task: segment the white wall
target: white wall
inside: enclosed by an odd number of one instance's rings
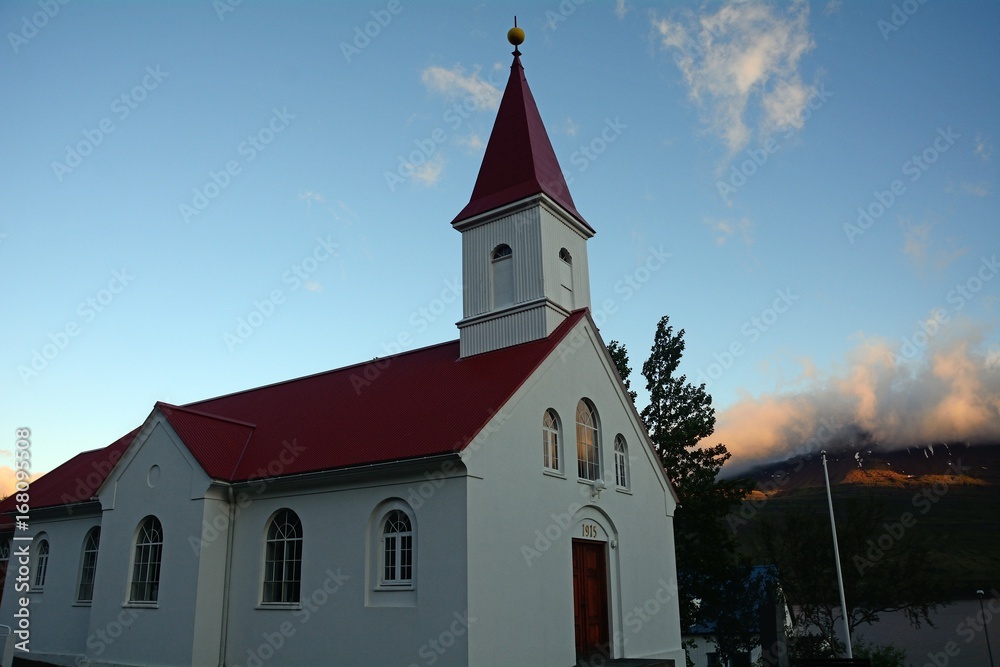
[[[273,483],[261,495],[252,490],[253,502],[241,510],[236,522],[228,636],[227,665],[244,666],[270,654],[269,645],[281,644],[266,665],[314,665],[327,659],[336,664],[467,666],[468,662],[467,635],[460,623],[452,633],[451,628],[467,609],[465,534],[465,476],[430,481],[423,470],[404,474],[373,477],[311,489],[300,486],[283,489]],[[392,497],[405,501],[415,517],[416,584],[413,596],[373,592],[375,572],[369,570],[375,555],[370,553],[369,530],[373,509]],[[264,526],[275,511],[285,507],[295,510],[303,524],[303,553],[302,610],[260,608]],[[438,652],[430,642],[443,640],[448,650]],[[447,469],[463,475],[454,462]],[[428,471],[437,477],[437,465]]]
[[[29,597],[30,641],[31,656],[16,651],[19,656],[65,664],[73,663],[84,643],[88,629],[90,607],[76,603],[85,536],[91,528],[100,523],[100,516],[96,509],[69,515],[63,509],[45,511],[49,518],[39,518],[42,512],[33,513],[29,521],[32,538],[44,532],[49,542],[50,550],[45,586],[42,592],[23,593],[16,590],[19,563],[16,552],[25,542],[13,542],[0,612],[0,623],[16,628],[17,624],[14,615],[19,607],[18,598]],[[35,560],[34,545],[32,541],[32,564]],[[34,582],[33,564],[30,584]]]
[[[211,545],[198,556],[190,545],[191,538],[201,538],[206,511],[218,503],[207,498],[210,481],[161,415],[154,413],[147,422],[146,435],[139,435],[98,493],[104,509],[95,593],[85,650],[93,664],[218,665],[222,587],[221,566],[224,562],[224,543]],[[127,602],[136,529],[146,515],[155,515],[162,524],[164,541],[157,608],[139,608]],[[153,486],[148,479],[152,465],[159,466],[159,478]]]
[[[494,433],[484,436],[463,455],[470,470],[469,531],[470,612],[478,621],[473,624],[470,665],[570,665],[575,661],[571,544],[585,518],[600,524],[605,539],[614,538],[618,546],[609,550],[609,589],[613,657],[666,657],[683,664],[677,600],[671,588],[676,583],[672,526],[673,501],[653,453],[642,443],[640,427],[620,390],[607,359],[597,346],[603,345],[585,319],[572,332],[565,348],[550,357],[500,414]],[[591,486],[577,480],[575,441],[575,409],[581,397],[590,398],[599,413],[603,475],[609,488],[591,501]],[[562,423],[564,477],[543,473],[541,422],[544,409],[555,408]],[[614,487],[613,438],[622,432],[629,446],[633,493],[618,492]]]

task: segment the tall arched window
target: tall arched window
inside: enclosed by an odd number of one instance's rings
[[[93,527],[86,535],[84,542],[81,566],[78,589],[77,602],[89,602],[93,601],[93,596],[100,537],[100,527]]]
[[[615,463],[616,483],[617,487],[628,490],[630,481],[629,476],[629,462],[627,445],[623,436],[619,434],[616,436],[614,445]]]
[[[508,244],[499,244],[491,253],[492,308],[499,308],[514,304],[514,279],[512,251]]]
[[[300,520],[294,512],[288,509],[282,509],[276,513],[268,524],[265,545],[265,562],[262,599],[262,603],[298,603],[300,598],[303,534]]]
[[[564,305],[568,308],[573,308],[573,283],[572,256],[566,248],[561,248],[559,254],[560,284],[564,301]]]
[[[47,539],[43,538],[38,541],[36,550],[35,571],[33,589],[40,590],[44,588],[47,572],[49,556],[49,543]]]
[[[598,435],[596,414],[591,405],[585,400],[580,400],[577,407],[576,418],[576,426],[578,465],[578,474],[580,478],[592,481],[597,480],[600,476],[600,459]]]
[[[407,514],[400,510],[392,510],[386,516],[383,522],[382,537],[382,585],[411,585],[413,581],[413,534],[411,521]]]
[[[544,467],[549,470],[556,471],[560,471],[559,429],[558,418],[554,410],[548,408],[543,415],[543,457]]]
[[[161,524],[155,516],[147,516],[140,524],[136,534],[129,602],[138,603],[157,603],[160,577],[163,543],[163,533]]]

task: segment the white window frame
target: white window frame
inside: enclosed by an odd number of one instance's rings
[[[379,584],[381,588],[402,589],[413,588],[415,580],[415,534],[412,517],[401,508],[391,508],[383,516],[379,525]],[[390,520],[394,520],[400,516],[406,521],[406,530],[388,532]],[[410,570],[408,578],[403,576],[406,569]],[[386,576],[390,569],[392,574],[391,578]],[[392,563],[388,562],[390,554]]]
[[[34,545],[35,558],[34,559],[34,567],[31,576],[32,585],[30,590],[34,592],[43,592],[47,576],[51,547],[47,534],[41,533],[36,538]]]
[[[135,533],[129,571],[130,575],[129,580],[127,606],[158,606],[158,596],[161,579],[164,543],[162,522],[154,515],[147,515],[138,524]],[[146,525],[149,521],[154,522],[147,531]],[[141,597],[137,595],[139,591],[143,592]],[[148,535],[150,541],[145,541]],[[158,538],[157,542],[152,538]]]
[[[513,264],[513,252],[510,246],[506,244],[499,244],[493,250],[490,257],[491,299],[491,307],[495,309],[508,307],[515,303],[515,284]]]
[[[596,409],[591,402],[584,398],[577,403],[576,415],[577,471],[580,480],[593,483],[602,477],[600,435],[599,420]],[[582,413],[584,409],[589,419],[585,422],[581,422]],[[586,438],[589,433],[592,438]]]
[[[543,458],[543,468],[545,472],[561,476],[565,457],[562,439],[560,422],[558,414],[554,409],[549,408],[543,413],[542,432]]]
[[[97,561],[99,552],[101,530],[99,526],[93,526],[86,534],[83,545],[80,570],[77,582],[76,604],[90,605],[92,603],[96,580]],[[89,596],[85,597],[83,593],[84,586],[89,586]],[[87,578],[89,572],[89,582]]]
[[[623,435],[618,434],[615,439],[614,447],[615,473],[616,489],[626,491],[631,490],[631,476],[629,456],[627,443]]]
[[[265,524],[263,564],[261,575],[261,593],[260,604],[264,606],[299,607],[301,602],[301,587],[304,538],[302,523],[297,513],[288,508],[282,508],[272,514]],[[289,526],[292,532],[276,533]],[[280,579],[274,578],[274,573],[280,568]],[[280,595],[274,596],[275,586],[279,587]],[[281,526],[277,523],[282,518]],[[290,523],[289,518],[295,520]]]

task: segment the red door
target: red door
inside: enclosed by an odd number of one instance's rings
[[[578,655],[585,656],[600,653],[606,656],[610,652],[608,614],[607,575],[605,543],[575,540],[572,544],[576,650]]]

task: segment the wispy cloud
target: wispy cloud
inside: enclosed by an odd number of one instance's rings
[[[480,76],[480,68],[476,68],[471,74],[467,74],[461,66],[457,65],[450,69],[434,66],[428,68],[423,71],[421,77],[426,87],[433,92],[439,93],[451,99],[465,99],[470,101],[474,108],[481,110],[493,110],[498,108],[501,95],[501,91]]]
[[[457,139],[457,142],[471,152],[479,152],[486,146],[480,135],[474,133],[466,137],[461,137]]]
[[[730,0],[715,12],[694,13],[688,10],[676,12],[676,18],[660,18],[653,13],[652,24],[662,47],[671,53],[688,86],[690,96],[702,109],[707,127],[721,138],[732,155],[745,148],[757,132],[761,139],[779,130],[802,127],[811,88],[804,83],[799,69],[801,58],[815,45],[808,31],[809,6],[804,2],[795,2],[788,6],[775,7],[758,0]]]
[[[630,11],[627,0],[616,0],[615,5],[615,13],[618,19],[624,19],[625,15]]]
[[[733,237],[737,235],[747,246],[753,245],[754,240],[752,235],[753,227],[752,221],[745,217],[739,220],[705,218],[702,223],[707,226],[713,233],[715,243],[718,245],[724,245]]]
[[[910,258],[921,269],[933,267],[939,269],[944,268],[966,253],[967,249],[958,246],[954,238],[938,238],[939,235],[933,235],[932,230],[939,224],[931,221],[915,224],[906,219],[901,219],[899,223],[903,230],[903,254]]]
[[[963,183],[961,186],[963,191],[969,194],[980,197],[985,197],[989,195],[991,191],[989,185],[985,181],[980,183]]]
[[[427,161],[415,168],[413,172],[413,178],[427,187],[434,186],[439,180],[443,171],[444,163],[443,157],[439,153]]]
[[[904,360],[899,354],[905,346],[876,338],[865,338],[852,350],[839,370],[824,374],[814,374],[796,391],[784,391],[756,396],[745,395],[737,403],[719,413],[717,431],[710,439],[711,443],[724,442],[734,455],[730,472],[759,463],[781,459],[824,431],[836,436],[830,445],[853,443],[867,437],[889,449],[942,441],[994,442],[1000,440],[1000,354],[996,348],[983,349],[984,328],[953,320],[938,324],[935,336],[911,336],[910,340],[929,341],[919,354]],[[933,315],[924,325],[933,323]]]
[[[576,136],[580,128],[579,124],[573,121],[572,117],[567,117],[564,128],[564,130],[568,136]]]
[[[828,0],[823,10],[823,15],[830,16],[839,12],[843,5],[842,0]]]
[[[992,146],[990,142],[983,137],[981,133],[977,133],[975,139],[975,146],[974,153],[980,157],[984,161],[989,161],[992,155]]]

